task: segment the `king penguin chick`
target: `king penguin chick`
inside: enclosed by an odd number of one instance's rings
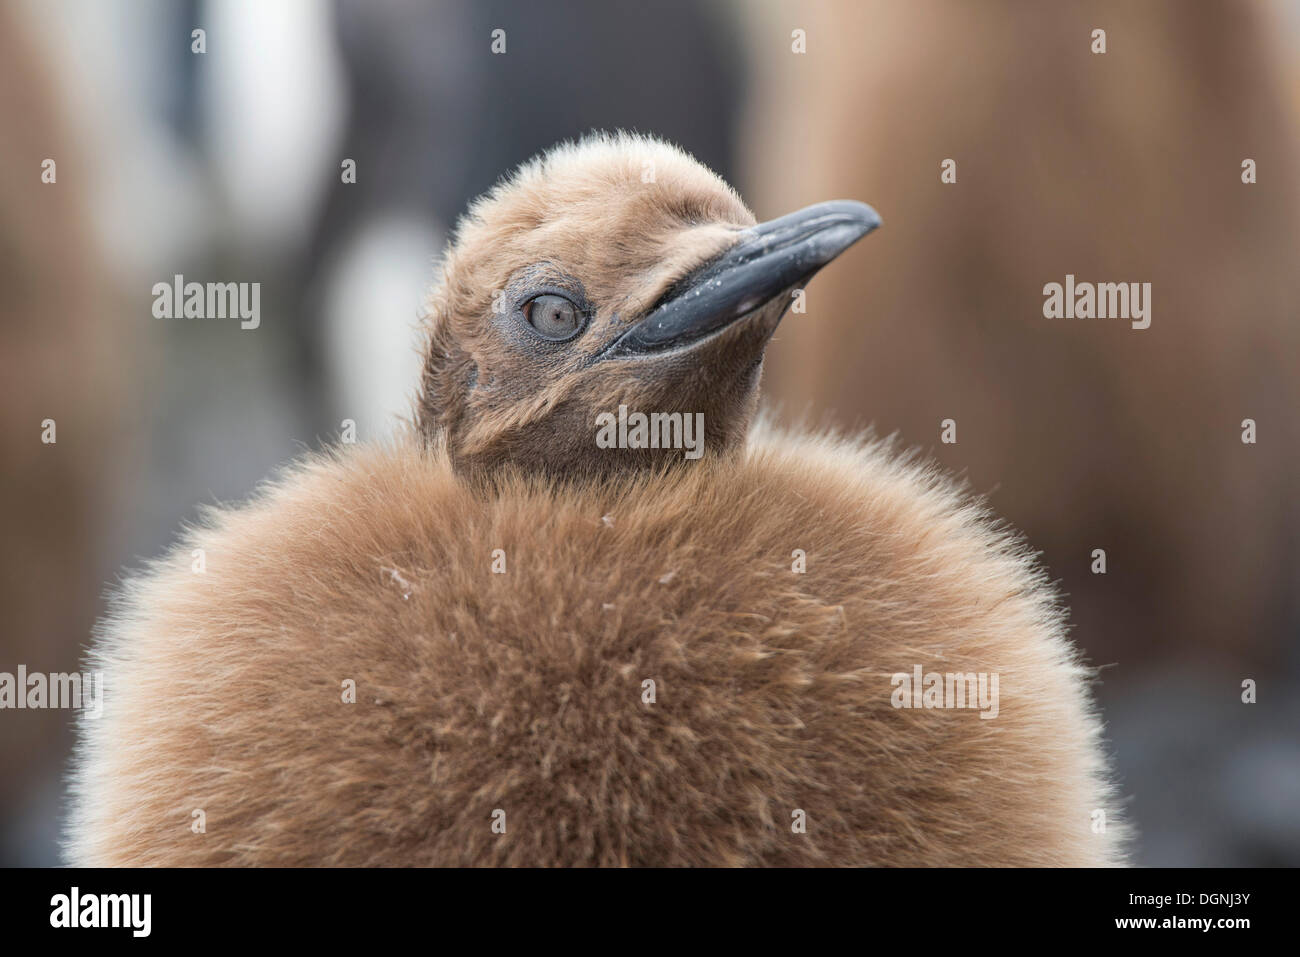
[[[765,346],[795,293],[816,271],[880,222],[867,205],[832,201],[759,225],[732,189],[675,147],[621,134],[555,148],[479,199],[459,226],[431,301],[429,341],[417,411],[407,437],[385,445],[342,447],[296,466],[243,507],[215,510],[175,550],[130,583],[98,635],[90,665],[107,676],[102,718],[82,722],[66,850],[79,865],[1096,865],[1122,863],[1123,839],[1084,668],[1067,639],[1062,609],[1028,549],[950,481],[885,444],[751,426]],[[655,442],[634,422],[654,413]]]

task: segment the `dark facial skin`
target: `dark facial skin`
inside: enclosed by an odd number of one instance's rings
[[[576,371],[555,355],[558,345],[523,329],[503,334],[510,347],[545,374],[568,376],[568,387],[542,420],[516,429],[505,429],[487,446],[457,460],[457,466],[472,471],[514,463],[556,475],[602,475],[675,463],[684,459],[683,449],[598,448],[598,416],[606,412],[616,415],[621,402],[629,412],[703,414],[705,454],[715,454],[739,445],[755,409],[765,346],[787,306],[788,299],[775,299],[734,324],[693,345],[658,354],[643,356],[581,358]],[[480,373],[479,382],[500,383],[498,401],[527,401],[518,379],[513,387],[489,371]]]

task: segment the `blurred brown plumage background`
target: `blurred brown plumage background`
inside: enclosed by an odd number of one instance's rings
[[[72,671],[118,571],[158,552],[202,501],[239,499],[274,467],[356,419],[362,441],[385,433],[404,402],[419,301],[451,219],[502,172],[553,142],[597,128],[634,128],[673,139],[737,184],[760,219],[831,197],[867,200],[883,213],[885,229],[808,287],[806,314],[789,316],[769,352],[764,392],[787,415],[892,433],[961,474],[1032,541],[1069,600],[1077,640],[1104,673],[1098,690],[1146,864],[1272,864],[1300,862],[1300,599],[1299,271],[1300,173],[1300,8],[1288,2],[1124,3],[794,2],[628,5],[588,2],[288,2],[45,4],[25,1],[0,9],[0,206],[5,540],[0,671]],[[69,712],[0,712],[0,863],[53,863]],[[262,328],[154,320],[149,287],[180,271],[190,279],[262,281]],[[1042,287],[1070,273],[1080,280],[1152,283],[1152,327],[1138,332],[1121,320],[1044,320]],[[339,185],[341,158],[357,159],[357,185]],[[207,28],[209,53],[190,54],[191,29]],[[1259,681],[1259,705],[1239,703],[1244,678]],[[40,444],[42,419],[57,419],[58,444]],[[44,158],[58,159],[58,184],[39,182]],[[1258,444],[1241,444],[1241,419],[1258,422]],[[507,54],[488,52],[494,28],[507,30]],[[1241,184],[1241,161],[1257,161],[1259,183]],[[957,444],[939,443],[944,418],[957,421]],[[1106,549],[1108,574],[1090,573],[1094,548]],[[957,161],[957,183],[940,182],[940,162]],[[1089,51],[1095,28],[1107,30],[1107,53]],[[792,53],[792,30],[806,31],[807,53]]]

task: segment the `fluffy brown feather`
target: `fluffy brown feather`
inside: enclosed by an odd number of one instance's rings
[[[443,451],[370,447],[312,460],[242,509],[220,511],[126,593],[93,661],[109,675],[104,718],[86,723],[69,855],[83,865],[1096,865],[1120,862],[1123,834],[1099,749],[1100,729],[1058,607],[1029,554],[948,481],[882,446],[758,429],[742,455],[613,482],[560,486],[513,476],[488,495],[456,478]],[[927,670],[998,672],[1001,714],[983,721],[975,710],[895,710],[890,675],[920,664]],[[1104,834],[1091,833],[1091,812],[1103,808],[1111,822]],[[191,572],[191,549],[205,549],[207,574]],[[807,551],[807,573],[792,572],[792,550]],[[807,833],[791,832],[795,809],[807,812]],[[356,681],[356,704],[341,701],[344,679]],[[506,554],[506,574],[491,572],[494,548]],[[206,833],[191,832],[193,810],[205,811]],[[656,703],[643,704],[644,680],[656,682]],[[492,831],[495,810],[505,811],[506,833]]]

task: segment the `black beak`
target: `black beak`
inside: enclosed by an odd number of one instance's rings
[[[859,239],[882,223],[877,213],[867,204],[841,200],[821,203],[743,231],[737,244],[675,285],[642,320],[607,347],[602,358],[626,358],[662,352],[693,344],[732,324],[800,285]]]

